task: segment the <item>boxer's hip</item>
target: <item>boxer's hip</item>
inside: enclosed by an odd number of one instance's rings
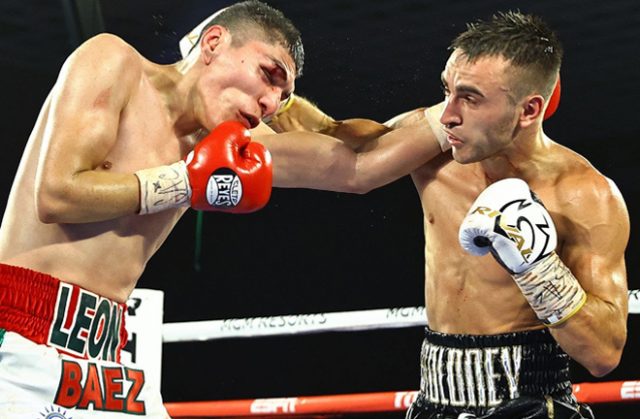
[[[547,398],[572,406],[577,405],[569,378],[569,359],[546,329],[487,336],[444,334],[426,329],[421,352],[421,386],[415,408],[454,417],[461,413],[468,413],[480,417],[512,401],[525,397],[543,401]]]
[[[126,332],[124,328],[124,304],[117,303],[47,275],[30,270],[0,264],[0,412],[0,416],[15,419],[42,417],[72,418],[76,419],[89,417],[111,419],[144,416],[158,418],[167,417],[158,388],[146,381],[144,370],[120,364],[120,351],[126,342]]]
[[[93,418],[116,419],[123,419],[142,416],[146,417],[161,418],[168,417],[158,388],[147,381],[143,370],[110,361],[74,358],[60,353],[54,348],[33,342],[17,333],[4,331],[0,332],[2,339],[0,346],[0,417],[10,419],[29,419],[41,417],[51,417],[71,419]]]
[[[126,305],[105,298],[46,274],[19,267],[0,264],[0,329],[17,333],[35,343],[49,346],[67,355],[80,358],[120,362],[120,350],[126,345],[127,335],[124,322]]]

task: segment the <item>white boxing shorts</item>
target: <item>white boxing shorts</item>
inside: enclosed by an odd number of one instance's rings
[[[72,419],[92,418],[119,419],[144,417],[168,418],[159,390],[146,382],[144,370],[120,364],[120,351],[126,343],[127,334],[124,328],[124,304],[115,302],[45,274],[26,269],[0,264],[0,419]]]

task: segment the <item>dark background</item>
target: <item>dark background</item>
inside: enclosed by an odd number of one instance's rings
[[[627,253],[629,288],[636,289],[638,239],[634,221],[640,205],[636,158],[640,83],[640,4],[635,0],[482,1],[353,0],[269,1],[288,15],[302,31],[307,55],[305,74],[297,83],[297,92],[316,101],[335,118],[364,117],[383,121],[404,111],[440,101],[439,75],[446,60],[448,43],[471,20],[487,17],[496,10],[519,9],[541,15],[557,30],[566,50],[562,71],[563,91],[559,110],[545,125],[546,134],[581,153],[621,188],[631,215],[632,234]],[[269,206],[256,214],[237,216],[208,213],[203,218],[201,270],[195,270],[196,213],[189,211],[149,265],[138,286],[165,290],[165,322],[412,306],[423,305],[423,246],[421,209],[410,179],[406,178],[363,196],[304,190],[274,190]],[[419,328],[394,330],[172,344],[164,345],[163,392],[166,401],[251,398],[418,389],[419,380],[418,359],[422,332]],[[0,59],[2,87],[2,139],[0,196],[5,200],[19,159],[41,105],[63,61],[80,40],[102,29],[119,35],[152,60],[166,64],[178,59],[177,41],[196,24],[229,1],[3,0],[0,6]],[[629,337],[621,366],[602,380],[639,379],[637,361],[640,321],[632,314],[629,320]],[[636,418],[639,405],[605,406],[595,406],[600,418]],[[574,382],[599,381],[574,364]]]

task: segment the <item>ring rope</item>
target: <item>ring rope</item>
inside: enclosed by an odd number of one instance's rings
[[[214,401],[164,403],[171,417],[191,417],[195,416],[220,417],[242,417],[308,415],[323,415],[339,413],[379,413],[406,410],[417,397],[418,391],[399,391],[395,392],[383,392],[317,396]],[[592,404],[618,402],[638,402],[640,398],[640,381],[612,381],[608,382],[573,384],[573,391],[579,402]]]
[[[303,334],[327,332],[332,331],[353,331],[423,326],[427,324],[425,306],[354,311],[287,315],[216,320],[167,323],[163,324],[163,339],[164,343],[175,342],[203,341],[218,339]],[[640,290],[629,291],[629,314],[640,314]]]

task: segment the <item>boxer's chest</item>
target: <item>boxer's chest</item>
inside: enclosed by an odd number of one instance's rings
[[[450,160],[439,164],[426,165],[413,173],[412,177],[420,196],[425,219],[425,234],[441,241],[457,243],[458,230],[463,220],[473,203],[481,192],[493,181],[485,176],[483,171],[478,164],[471,164],[463,165]],[[559,237],[563,236],[566,229],[566,222],[561,215],[562,203],[554,187],[538,179],[532,180],[525,179],[550,213],[555,222]]]
[[[154,89],[141,89],[131,99],[121,113],[117,133],[117,139],[105,159],[106,163],[100,169],[108,169],[120,172],[130,173],[138,170],[172,163],[184,157],[188,151],[184,147],[184,143],[176,134],[167,107]]]
[[[428,268],[434,277],[447,277],[447,287],[456,282],[451,280],[457,277],[462,284],[469,278],[482,278],[487,285],[495,287],[509,286],[513,283],[506,270],[489,255],[485,257],[473,257],[466,253],[459,244],[459,229],[465,216],[478,196],[492,181],[484,176],[484,172],[475,164],[464,165],[451,161],[436,165],[428,165],[413,173],[413,179],[419,192],[424,215],[424,230]],[[561,248],[566,230],[566,222],[564,217],[560,216],[559,204],[557,196],[552,187],[541,182],[529,182],[549,211],[555,222]]]

